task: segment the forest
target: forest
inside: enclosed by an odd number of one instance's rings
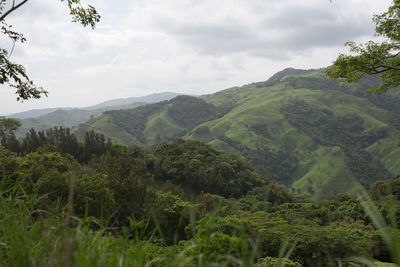
[[[216,265],[241,266],[362,266],[367,262],[398,262],[400,241],[396,226],[400,221],[400,180],[377,181],[358,198],[339,194],[320,201],[312,201],[309,196],[296,194],[284,186],[263,177],[240,156],[217,150],[200,141],[179,139],[158,144],[152,149],[114,144],[103,136],[92,131],[87,132],[83,141],[79,141],[68,128],[57,127],[41,132],[31,131],[21,140],[15,139],[15,130],[19,123],[14,121],[14,127],[2,127],[0,154],[1,197],[0,202],[0,262],[6,266],[58,266],[67,264],[71,266],[210,266]],[[12,124],[10,120],[2,118],[2,126]],[[392,222],[389,227],[384,221]]]

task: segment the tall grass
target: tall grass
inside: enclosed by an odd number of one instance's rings
[[[220,254],[215,258],[208,258],[203,252],[203,248],[212,246],[214,232],[210,231],[206,233],[208,235],[199,242],[184,241],[180,242],[175,241],[173,245],[166,245],[159,237],[159,227],[149,234],[146,221],[137,221],[132,216],[130,220],[130,226],[123,227],[117,235],[103,226],[94,218],[90,217],[79,218],[72,216],[71,204],[68,208],[60,207],[58,212],[53,214],[49,212],[35,209],[37,205],[45,196],[41,197],[28,195],[20,184],[8,190],[2,190],[0,196],[0,266],[98,266],[213,266],[217,265],[228,266],[252,266],[255,258],[255,247],[252,251],[247,250],[241,258],[229,253]],[[97,225],[99,230],[94,230],[93,224]],[[241,246],[247,246],[247,238]]]
[[[372,199],[368,195],[365,191],[363,194],[359,195],[359,200],[365,211],[372,221],[378,232],[380,236],[385,243],[390,253],[393,263],[390,267],[400,266],[400,234],[398,226],[395,217],[395,210],[392,208],[389,215],[390,219],[390,225],[387,223]],[[377,267],[378,265],[370,260],[364,258],[358,257],[352,257],[351,260],[365,265],[371,267]],[[383,266],[383,264],[379,264],[379,266]]]
[[[0,186],[0,266],[12,266],[16,267],[37,266],[168,266],[254,266],[256,259],[258,240],[251,243],[240,227],[237,227],[237,238],[229,239],[228,248],[223,252],[219,252],[212,256],[208,255],[215,247],[216,238],[219,234],[213,224],[201,231],[201,238],[194,238],[189,241],[180,241],[174,240],[174,244],[168,246],[160,237],[160,226],[149,233],[147,228],[149,224],[147,221],[138,221],[132,216],[130,220],[130,226],[120,228],[116,234],[100,224],[96,218],[90,217],[78,218],[73,216],[70,207],[59,207],[55,213],[34,209],[41,200],[47,196],[28,195],[22,186],[18,185],[10,190],[2,191]],[[282,246],[280,252],[280,259],[272,265],[256,265],[259,266],[285,266],[286,260],[295,247],[286,242]],[[210,220],[215,217],[217,213],[212,213]],[[240,246],[240,253],[235,249]],[[196,223],[193,216],[192,224]],[[236,245],[235,240],[240,242]]]

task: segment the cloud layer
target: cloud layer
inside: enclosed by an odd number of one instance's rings
[[[12,59],[25,65],[32,78],[50,92],[49,97],[38,101],[29,101],[22,104],[16,103],[12,89],[1,85],[0,114],[35,108],[62,106],[85,106],[112,98],[136,96],[165,91],[172,91],[194,94],[205,94],[233,86],[266,79],[277,71],[285,67],[311,68],[329,65],[339,52],[344,52],[343,43],[349,40],[359,41],[373,38],[372,14],[384,11],[390,4],[389,0],[374,1],[342,0],[307,0],[160,0],[117,1],[105,0],[92,1],[103,16],[95,31],[72,24],[65,5],[57,1],[37,0],[31,2],[10,16],[8,21],[27,36],[28,42],[15,48]],[[0,46],[9,47],[9,42],[0,39]]]

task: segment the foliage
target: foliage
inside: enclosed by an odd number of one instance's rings
[[[378,74],[382,81],[376,88],[372,88],[369,92],[379,94],[400,85],[400,65],[399,50],[400,32],[398,27],[400,10],[400,1],[393,0],[392,4],[387,11],[380,14],[374,15],[373,19],[376,25],[375,31],[377,36],[382,36],[385,40],[381,42],[370,41],[364,44],[357,44],[351,41],[346,43],[350,50],[354,55],[349,55],[341,54],[333,63],[333,65],[326,70],[326,74],[332,79],[343,78],[345,82],[349,83],[358,82],[365,74]]]
[[[81,216],[86,215],[93,216],[102,220],[106,220],[111,218],[115,212],[116,206],[114,194],[115,194],[110,187],[109,182],[105,174],[99,173],[95,173],[91,174],[87,173],[83,173],[78,176],[75,184],[74,197],[74,209],[76,213]]]
[[[257,150],[251,149],[243,145],[239,141],[235,141],[230,138],[226,136],[219,136],[218,139],[224,142],[229,145],[233,148],[241,153],[246,159],[250,163],[261,173],[267,178],[278,182],[286,185],[290,185],[292,181],[292,175],[298,166],[298,160],[296,155],[287,153],[285,150],[271,151],[269,147],[260,144]],[[260,131],[260,128],[255,131]],[[267,129],[266,127],[263,129]]]
[[[107,152],[91,159],[88,164],[81,164],[69,154],[60,154],[54,146],[43,147],[29,154],[19,156],[0,147],[0,261],[8,265],[36,265],[51,264],[59,267],[65,260],[72,265],[103,266],[144,266],[149,263],[158,266],[174,266],[223,265],[252,266],[256,264],[279,264],[282,257],[288,265],[323,266],[340,262],[349,267],[348,257],[355,256],[389,261],[388,250],[374,228],[359,202],[354,198],[342,195],[319,202],[313,202],[305,197],[297,195],[277,183],[258,182],[259,177],[240,158],[217,151],[197,141],[176,140],[170,143],[164,143],[150,151],[137,147],[125,148],[121,146],[112,153]],[[242,184],[241,176],[228,176],[222,179],[232,179],[242,191],[237,196],[225,190],[224,182],[214,184],[214,188],[199,184],[206,191],[194,196],[189,182],[193,174],[204,168],[221,168],[222,164],[230,165],[239,172],[244,170],[251,184]],[[375,183],[370,192],[385,217],[389,218],[398,203],[398,180]],[[159,175],[158,163],[162,159],[177,167],[181,180],[153,179]],[[74,208],[71,227],[66,224],[66,208],[72,204]],[[189,161],[195,159],[199,162],[187,172],[185,159]],[[211,194],[207,191],[226,193],[227,198],[219,194]],[[73,199],[68,202],[68,197],[72,187]],[[387,214],[384,207],[391,207]]]
[[[170,101],[169,107],[167,111],[167,114],[169,117],[180,125],[188,129],[191,129],[200,124],[211,119],[218,117],[218,109],[213,105],[208,103],[200,98],[187,96],[178,96]]]
[[[14,150],[18,149],[18,141],[16,138],[15,132],[21,125],[22,124],[18,121],[13,119],[2,117],[0,117],[0,145],[1,145],[9,149]]]
[[[176,242],[176,241],[184,238],[184,229],[189,223],[189,210],[190,204],[184,201],[177,196],[169,192],[162,192],[158,191],[160,192],[156,192],[156,197],[153,205],[152,214],[156,224],[158,224],[159,232],[168,243]]]
[[[345,153],[347,165],[361,184],[365,187],[369,187],[372,182],[377,179],[387,179],[392,177],[393,175],[386,171],[380,162],[374,161],[372,156],[364,149],[374,143],[378,140],[385,137],[386,133],[385,129],[380,129],[374,132],[365,133],[364,124],[364,120],[360,117],[354,114],[348,114],[344,116],[340,116],[333,114],[330,110],[326,110],[313,106],[302,100],[295,99],[282,106],[281,111],[290,124],[305,132],[312,138],[314,142],[324,146],[338,147]]]
[[[177,139],[170,143],[162,143],[156,146],[153,152],[156,158],[155,163],[155,175],[156,179],[164,181],[169,180],[174,183],[186,186],[192,190],[196,195],[203,191],[224,196],[239,196],[244,194],[253,187],[263,184],[263,180],[252,168],[249,164],[245,162],[242,158],[219,151],[214,150],[209,146],[197,141]]]
[[[296,267],[300,267],[302,266],[300,263],[292,261],[288,259],[276,258],[270,257],[267,257],[259,259],[255,265],[255,267],[266,267],[277,266]]]
[[[79,141],[69,128],[60,127],[56,126],[52,128],[37,132],[32,128],[26,134],[22,141],[17,140],[14,133],[16,125],[13,129],[8,129],[6,132],[6,136],[5,140],[8,140],[4,146],[12,151],[21,155],[25,155],[35,151],[41,147],[48,146],[52,146],[59,152],[65,154],[69,154],[75,157],[80,162],[87,162],[94,157],[97,157],[106,153],[116,153],[118,147],[113,145],[110,138],[106,139],[103,134],[96,133],[93,130],[86,133],[85,138],[83,143]]]
[[[114,223],[118,225],[125,224],[130,216],[133,215],[139,218],[151,216],[149,209],[153,204],[155,196],[151,186],[153,182],[153,175],[149,170],[147,166],[148,156],[145,151],[138,147],[134,147],[126,151],[121,151],[114,155],[108,153],[92,160],[89,165],[96,170],[105,175],[107,184],[112,193],[117,206],[114,210]]]
[[[5,20],[8,15],[14,12],[29,1],[28,0],[12,1],[4,0],[0,0],[0,14],[1,34],[5,35],[12,43],[12,47],[11,51],[4,48],[0,48],[0,84],[7,84],[11,87],[16,88],[17,100],[26,100],[32,98],[40,98],[43,93],[47,97],[48,92],[37,86],[34,83],[28,76],[25,69],[22,65],[10,61],[10,59],[15,43],[19,42],[23,43],[27,40],[22,34],[12,30],[12,25],[7,24]],[[73,22],[77,22],[85,26],[90,26],[94,28],[96,23],[100,21],[100,16],[94,7],[89,5],[85,9],[79,0],[59,0],[62,2],[67,2]]]

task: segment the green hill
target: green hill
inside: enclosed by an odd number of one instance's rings
[[[178,95],[175,93],[166,92],[162,93],[158,93],[140,97],[135,97],[115,99],[109,100],[96,105],[82,108],[62,108],[46,109],[32,110],[14,114],[8,117],[20,119],[22,126],[17,131],[17,136],[22,137],[32,128],[38,131],[42,131],[49,128],[56,126],[70,127],[78,125],[85,122],[94,117],[101,115],[104,111],[111,110],[130,109],[150,103],[156,103],[163,100],[168,100]]]
[[[128,106],[121,106],[105,107],[97,109],[90,110],[80,109],[76,109],[78,108],[68,110],[58,109],[54,111],[44,115],[38,117],[22,119],[21,122],[22,126],[17,130],[17,135],[21,137],[25,135],[31,128],[33,128],[38,131],[41,131],[56,126],[71,127],[87,121],[92,118],[100,115],[107,110],[114,109],[135,108],[146,103],[134,103]]]
[[[80,126],[76,131],[78,136],[83,134],[86,130],[93,129],[110,137],[116,142],[129,145],[136,144],[151,147],[162,141],[168,141],[177,137],[194,138],[210,144],[215,148],[227,151],[235,151],[246,158],[261,174],[268,178],[290,186],[298,192],[308,194],[319,199],[339,193],[353,193],[358,189],[360,184],[367,188],[376,179],[389,179],[400,173],[400,102],[398,94],[375,96],[364,96],[363,91],[377,84],[377,79],[369,77],[352,86],[341,86],[336,82],[329,81],[320,70],[303,70],[287,69],[276,74],[267,81],[233,88],[200,98],[180,96],[171,100],[127,110],[108,111]]]

